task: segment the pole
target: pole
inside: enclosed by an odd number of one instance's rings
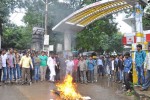
[[[45,3],[45,35],[49,34],[48,33],[47,29],[48,19],[48,0],[46,0]]]

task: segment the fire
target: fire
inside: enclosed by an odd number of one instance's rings
[[[59,92],[60,90],[60,97],[65,100],[77,100],[81,98],[82,98],[80,94],[79,94],[76,89],[76,85],[77,84],[73,83],[73,79],[72,76],[68,75],[67,75],[62,83],[58,84],[60,83],[56,84],[56,85],[58,89]]]

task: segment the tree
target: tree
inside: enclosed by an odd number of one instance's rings
[[[32,38],[30,31],[31,29],[26,28],[28,27],[16,27],[18,26],[8,27],[6,25],[4,32],[3,31],[2,42],[2,48],[6,48],[4,49],[10,48],[14,48],[22,50],[23,49],[30,48],[31,40],[31,36]]]
[[[150,4],[148,4],[145,8],[145,16],[143,18],[143,26],[145,30],[146,30],[150,29]]]
[[[122,35],[120,35],[116,34],[118,30],[117,29],[117,23],[115,23],[113,22],[113,18],[111,14],[110,16],[108,16],[93,23],[87,27],[82,31],[77,34],[77,49],[81,49],[82,47],[82,49],[87,51],[90,50],[102,50],[100,49],[107,51],[112,51],[116,50],[117,51],[121,51],[122,49],[122,45],[121,41]],[[112,45],[117,45],[113,47],[112,46]],[[117,48],[114,47],[118,46],[117,47]],[[111,19],[111,24],[110,22]]]

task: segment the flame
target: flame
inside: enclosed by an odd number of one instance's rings
[[[59,92],[60,90],[60,97],[65,100],[77,100],[81,98],[81,95],[77,92],[76,88],[76,84],[72,82],[73,80],[72,76],[68,75],[67,75],[62,83],[60,83],[56,84],[56,85],[58,89]]]

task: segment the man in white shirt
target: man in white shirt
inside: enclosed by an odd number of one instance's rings
[[[70,74],[72,77],[73,66],[74,68],[74,63],[72,59],[72,57],[68,57],[70,58],[64,62],[66,62],[66,67],[67,65],[66,70],[66,75]]]
[[[111,80],[115,81],[115,72],[116,64],[115,57],[113,56],[111,57],[110,70],[110,79],[112,76],[113,79]]]
[[[56,81],[55,80],[54,81],[56,73],[55,70],[56,62],[54,58],[54,55],[53,55],[49,57],[47,61],[47,64],[50,70],[50,79],[48,79],[52,82]]]
[[[2,60],[2,65],[3,73],[3,77],[2,81],[5,83],[7,79],[7,63],[6,65],[7,61],[8,58],[7,57],[6,50],[2,50],[2,56],[1,54]]]

